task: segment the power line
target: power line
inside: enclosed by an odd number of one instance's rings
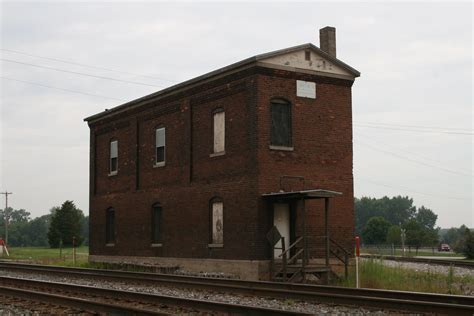
[[[427,166],[447,172],[451,173],[465,176],[474,177],[472,174],[468,174],[459,172],[454,170],[439,166],[437,166],[430,164],[401,155],[400,154],[385,150],[372,146],[369,144],[363,144],[365,143],[359,141],[358,143],[362,145],[377,151],[394,156],[400,159],[406,160],[411,162],[425,166]]]
[[[440,134],[438,133],[447,134],[466,135],[470,135],[470,136],[474,135],[473,133],[460,132],[448,131],[436,131],[420,130],[412,129],[400,128],[381,126],[374,126],[358,124],[354,124],[354,126],[358,127],[362,127],[378,129],[385,129],[392,130],[405,131],[423,133],[433,133]]]
[[[462,128],[444,127],[426,126],[414,125],[394,124],[390,123],[370,122],[363,122],[359,121],[358,123],[363,124],[379,125],[383,125],[399,127],[411,127],[425,129],[432,129],[451,130],[459,130],[468,131],[472,132],[474,130],[467,128]],[[358,121],[353,121],[356,122]]]
[[[127,101],[127,100],[110,97],[105,96],[101,95],[93,94],[85,92],[74,90],[50,86],[38,83],[26,81],[21,80],[2,76],[0,76],[1,79],[4,79],[23,83],[28,84],[39,86],[47,88],[59,90],[89,96],[104,98],[123,102]]]
[[[386,143],[383,143],[372,138],[359,132],[357,132],[357,135],[364,137],[370,140],[379,144],[383,144],[383,146],[390,147],[398,151],[401,151],[410,154],[414,156],[422,159],[431,161],[439,164],[443,164],[444,163],[430,158],[419,155],[410,151],[409,151],[392,146]],[[470,172],[473,170],[461,168],[465,171]],[[457,171],[462,173],[463,171]]]
[[[95,66],[71,61],[64,60],[56,58],[41,56],[22,52],[14,50],[1,48],[0,49],[1,50],[17,54],[38,58],[70,64],[93,69],[102,70],[130,75],[150,78],[155,79],[168,81],[173,83],[178,81],[148,75],[140,74],[113,69],[102,67]]]
[[[367,182],[381,186],[398,189],[406,190],[411,193],[415,193],[423,195],[428,196],[447,199],[460,200],[471,200],[470,198],[464,197],[454,197],[441,195],[433,193],[426,193],[417,191],[410,188],[405,187],[401,186],[395,186],[382,183],[370,180],[366,178],[360,177],[355,177],[355,179],[360,179],[363,181]]]
[[[99,79],[110,80],[120,82],[133,84],[147,86],[157,88],[162,87],[164,86],[160,86],[148,84],[140,82],[131,81],[113,78],[111,77],[100,76],[84,73],[72,71],[50,67],[39,65],[28,63],[7,59],[0,58],[1,61],[9,62],[19,64],[35,67],[45,69],[51,70],[68,73],[84,76],[97,78]]]

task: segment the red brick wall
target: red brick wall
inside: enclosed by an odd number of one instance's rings
[[[258,145],[259,175],[259,193],[278,192],[280,175],[303,176],[306,181],[306,189],[324,189],[342,192],[343,196],[331,199],[329,222],[331,238],[342,244],[348,250],[352,249],[354,222],[352,160],[352,122],[351,99],[351,82],[306,75],[298,75],[278,70],[258,77],[258,129],[259,141]],[[291,101],[293,134],[292,135],[293,151],[270,150],[270,100],[277,97]],[[322,239],[317,237],[324,235],[324,209],[322,201],[306,201],[307,232],[310,239],[309,246],[314,249],[322,247]],[[296,97],[296,79],[316,82],[317,95],[316,99]],[[296,180],[283,180],[284,190],[302,188],[302,183]],[[321,252],[313,252],[311,256],[321,255]]]
[[[307,188],[321,188],[344,192],[344,196],[333,200],[330,219],[332,238],[351,248],[353,229],[352,137],[350,81],[324,78],[254,67],[175,95],[130,109],[110,119],[105,118],[91,124],[91,161],[90,248],[91,254],[214,258],[229,259],[269,259],[270,249],[264,236],[273,224],[271,206],[260,198],[262,193],[278,191],[280,174],[303,175],[309,182]],[[293,134],[294,152],[269,150],[270,114],[269,105],[271,97],[284,97],[292,103]],[[221,197],[224,203],[224,248],[210,248],[209,202],[214,197]],[[215,108],[223,108],[226,113],[226,155],[211,158],[213,128],[212,113]],[[151,247],[151,206],[158,201],[163,206],[162,248]],[[153,168],[154,156],[154,130],[159,125],[166,126],[166,163],[164,167]],[[323,211],[318,202],[307,202],[307,209],[310,235],[314,236],[322,233]],[[105,247],[105,211],[109,206],[116,209],[116,242],[114,247]],[[317,100],[296,98],[296,78],[317,82]],[[119,139],[119,170],[117,176],[108,176],[109,143],[111,139]]]

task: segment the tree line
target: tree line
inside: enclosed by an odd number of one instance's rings
[[[370,245],[402,245],[402,230],[405,235],[405,245],[410,248],[412,247],[417,250],[421,247],[435,247],[442,243],[450,244],[457,252],[463,253],[470,258],[474,258],[474,232],[463,225],[459,228],[451,228],[447,230],[440,231],[440,227],[436,227],[436,223],[438,216],[430,209],[423,206],[417,208],[413,203],[413,199],[407,196],[397,196],[390,198],[386,196],[378,199],[369,197],[355,198],[355,202],[356,226],[355,224],[356,235],[361,236],[363,244]]]
[[[8,227],[8,245],[15,247],[24,247],[28,246],[39,247],[48,247],[57,248],[62,245],[66,247],[72,246],[74,236],[77,247],[83,244],[88,245],[89,237],[89,217],[84,215],[83,211],[78,209],[72,201],[65,201],[61,206],[57,206],[50,209],[49,213],[32,219],[29,212],[23,209],[19,209],[7,208],[0,211],[0,235],[5,239],[6,236],[5,217],[9,216]]]

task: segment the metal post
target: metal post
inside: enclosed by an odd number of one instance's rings
[[[73,265],[77,264],[76,263],[76,238],[74,235],[72,239],[73,253]]]
[[[309,257],[308,250],[308,245],[306,231],[306,215],[305,200],[303,197],[301,201],[302,203],[302,218],[303,218],[302,222],[303,227],[302,231],[303,235],[303,245],[304,249],[303,260],[303,267],[308,264],[308,255]]]
[[[325,198],[325,242],[326,262],[326,267],[329,268],[329,258],[330,248],[329,241],[330,243],[329,234],[328,216],[329,204],[329,198]]]
[[[5,228],[5,244],[9,245],[8,244],[8,233],[9,217],[10,217],[8,213],[8,195],[14,193],[10,192],[5,191],[5,192],[0,193],[4,195],[5,195],[5,208],[4,212]]]
[[[287,264],[286,255],[285,250],[286,252],[285,241],[285,237],[281,237],[282,247],[282,251],[283,257],[282,255],[283,273],[283,282],[286,282],[287,274]]]
[[[329,198],[325,198],[325,231],[326,241],[325,245],[326,255],[326,268],[329,269],[329,261],[330,246],[329,231],[328,218],[329,202]],[[329,284],[329,270],[328,270],[326,274],[326,284]]]

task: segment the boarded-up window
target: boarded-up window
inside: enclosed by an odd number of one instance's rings
[[[213,152],[216,153],[224,152],[225,150],[225,111],[222,111],[214,113],[213,119],[214,123],[214,133]]]
[[[223,244],[223,203],[221,202],[213,202],[212,205],[212,243],[215,244]]]
[[[115,243],[115,211],[113,208],[109,208],[106,212],[106,242],[107,244],[111,244]]]
[[[292,143],[291,138],[292,133],[291,122],[291,107],[289,103],[282,100],[276,100],[271,102],[271,145],[278,146],[291,147]]]
[[[160,204],[154,204],[152,208],[152,243],[160,243],[161,241],[161,228],[162,208]]]
[[[118,141],[116,140],[110,142],[110,173],[117,173],[118,169]]]
[[[165,162],[165,127],[156,129],[155,142],[155,148],[156,146],[155,155],[155,162],[156,164]]]

